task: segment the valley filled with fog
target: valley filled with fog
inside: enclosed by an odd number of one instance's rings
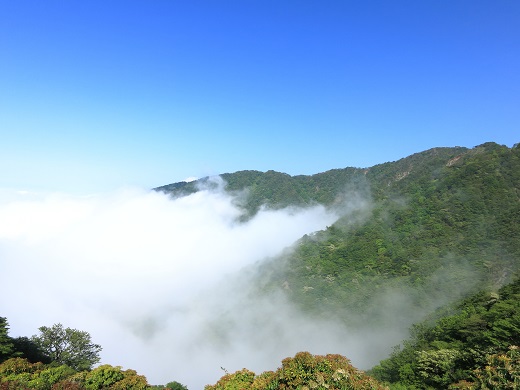
[[[175,199],[161,193],[136,189],[126,189],[108,194],[81,197],[58,193],[41,194],[3,191],[0,206],[0,252],[2,257],[0,295],[10,298],[2,306],[15,336],[36,334],[38,327],[58,323],[90,332],[94,341],[102,346],[102,362],[134,369],[147,377],[150,383],[165,383],[175,379],[194,389],[213,382],[223,374],[221,366],[230,371],[247,366],[258,371],[273,368],[285,357],[304,349],[317,353],[333,352],[348,354],[350,358],[362,362],[366,342],[351,336],[332,320],[309,321],[280,294],[257,296],[251,294],[247,272],[239,272],[280,253],[303,235],[325,228],[337,219],[337,215],[320,206],[272,211],[263,210],[246,222],[237,221],[241,212],[234,197],[223,192],[221,182],[216,188],[203,190],[189,196]]]

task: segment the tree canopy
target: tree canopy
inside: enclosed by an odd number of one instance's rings
[[[94,364],[98,363],[100,360],[99,354],[102,349],[100,345],[93,343],[89,332],[68,328],[64,328],[62,324],[56,324],[51,327],[43,326],[39,328],[40,334],[33,336],[32,339],[51,360],[59,363],[64,364],[77,370],[87,370],[92,368]]]
[[[13,352],[14,345],[11,338],[8,335],[9,326],[6,317],[0,317],[0,363],[10,357]]]
[[[346,357],[339,355],[313,355],[308,352],[301,352],[292,357],[287,358],[282,361],[282,366],[275,371],[267,371],[257,375],[245,368],[232,374],[227,373],[214,385],[206,385],[204,390],[255,390],[294,389],[319,389],[338,390],[342,389],[361,390],[382,390],[387,388],[374,379],[352,366]]]

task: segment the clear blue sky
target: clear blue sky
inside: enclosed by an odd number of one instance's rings
[[[290,174],[308,174],[349,166],[364,167],[395,160],[435,146],[474,146],[490,140],[510,146],[520,141],[520,1],[442,1],[279,1],[125,1],[5,0],[0,3],[0,187],[20,189],[83,192],[105,191],[129,184],[149,188],[187,178],[247,169],[284,171]]]

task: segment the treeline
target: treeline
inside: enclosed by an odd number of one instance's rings
[[[131,389],[135,390],[156,389],[187,390],[186,386],[174,381],[165,385],[151,386],[144,375],[138,375],[136,371],[131,369],[124,370],[119,366],[113,366],[106,364],[93,368],[100,360],[99,354],[102,349],[100,345],[93,343],[88,332],[63,327],[60,323],[49,327],[43,326],[39,328],[40,333],[29,338],[25,337],[11,338],[8,333],[9,327],[6,317],[0,317],[0,390],[34,389],[45,390],[85,390],[112,389],[116,390]]]
[[[456,147],[452,148],[436,148],[409,156],[398,161],[386,163],[367,168],[358,168],[350,167],[339,169],[334,169],[312,175],[303,175],[293,176],[271,170],[264,172],[248,170],[218,175],[224,180],[224,188],[229,194],[246,193],[239,204],[247,215],[253,215],[262,207],[273,209],[278,209],[290,206],[307,206],[317,204],[329,206],[340,205],[354,191],[370,189],[377,198],[384,195],[387,191],[403,178],[415,180],[417,176],[440,169],[448,161],[462,155],[472,155],[473,151],[466,148]],[[174,197],[185,196],[203,189],[215,189],[217,185],[210,176],[195,181],[174,183],[155,188],[155,190],[170,194]],[[482,149],[484,145],[474,150]]]

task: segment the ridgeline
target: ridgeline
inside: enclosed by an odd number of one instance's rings
[[[520,144],[510,148],[490,142],[471,148],[434,148],[396,161],[365,168],[336,169],[309,176],[292,176],[277,172],[242,171],[194,181],[169,184],[155,189],[175,197],[186,196],[205,189],[229,192],[243,213],[236,223],[246,223],[263,209],[302,208],[321,205],[336,213],[337,221],[322,231],[310,232],[277,257],[264,260],[248,270],[254,294],[282,293],[310,317],[334,318],[348,329],[381,329],[411,325],[410,339],[404,341],[366,374],[353,367],[347,358],[339,355],[314,356],[304,351],[284,360],[280,368],[257,375],[246,369],[225,375],[214,385],[205,386],[207,390],[266,389],[345,389],[473,389],[520,388]],[[0,389],[163,389],[186,390],[186,386],[173,381],[164,386],[150,386],[145,378],[134,371],[105,365],[92,369],[101,346],[90,343],[89,333],[54,326],[61,331],[41,336],[10,338],[7,318],[0,317]],[[57,354],[53,342],[64,343],[56,334],[76,335],[67,340],[77,356],[93,355],[76,366],[67,354]],[[89,342],[77,349],[78,334]],[[41,327],[42,332],[55,328]]]
[[[349,326],[394,326],[393,322],[418,322],[412,329],[412,338],[372,371],[377,378],[396,388],[442,388],[457,382],[464,388],[486,388],[486,366],[498,368],[490,362],[503,362],[508,359],[518,365],[518,353],[514,346],[520,343],[520,323],[517,288],[520,262],[520,144],[510,148],[490,142],[471,148],[434,148],[396,161],[365,168],[336,169],[310,176],[292,176],[277,172],[244,171],[220,175],[225,192],[237,194],[245,222],[263,207],[270,209],[323,205],[338,212],[338,220],[325,230],[304,236],[282,256],[264,262],[259,266],[256,282],[259,293],[279,289],[308,314],[319,316],[334,316]],[[195,182],[170,184],[156,189],[178,197],[217,185],[210,177]],[[491,309],[500,313],[482,313],[490,309],[489,302],[501,302]],[[476,334],[485,331],[488,342],[484,343]],[[520,381],[517,372],[504,381]],[[452,332],[438,329],[450,322]],[[450,335],[448,339],[442,338],[443,331]]]

